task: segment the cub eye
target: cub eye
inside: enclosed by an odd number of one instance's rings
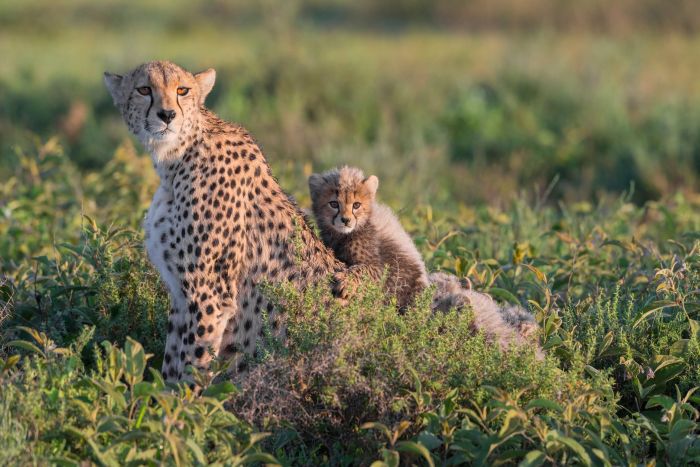
[[[177,89],[177,93],[179,96],[183,96],[187,95],[190,89],[191,88],[183,87],[178,87]]]
[[[151,94],[151,88],[147,86],[143,86],[145,87],[141,87],[137,88],[137,90],[141,95],[146,96]]]
[[[339,205],[337,201],[333,201],[329,202],[329,204],[332,208],[336,209],[340,206]]]
[[[361,203],[359,202],[354,202],[353,205],[353,209],[358,209],[361,205]]]

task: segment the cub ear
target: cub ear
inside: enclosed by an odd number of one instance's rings
[[[319,174],[311,174],[308,179],[309,190],[313,199],[320,191],[324,183],[323,177]]]
[[[200,93],[200,105],[203,105],[206,97],[211,91],[215,83],[216,76],[216,72],[212,67],[202,72],[195,74],[194,77],[199,87]]]
[[[121,85],[123,80],[123,76],[115,74],[108,72],[104,72],[104,81],[106,86],[112,97],[113,101],[115,105],[119,105],[121,100]]]
[[[376,176],[372,175],[363,181],[364,185],[365,185],[372,196],[374,196],[376,193],[378,186],[378,179]]]

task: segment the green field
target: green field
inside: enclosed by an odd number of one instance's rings
[[[605,11],[601,29],[596,28],[601,1],[587,0],[569,11],[553,0],[532,0],[528,11],[507,0],[492,8],[480,0],[463,9],[456,2],[393,0],[381,8],[368,1],[265,1],[257,9],[238,2],[23,2],[11,0],[0,5],[0,461],[6,465],[280,464],[385,465],[680,465],[700,462],[700,325],[700,43],[694,3],[683,1],[671,12],[648,0]],[[395,209],[432,270],[445,270],[470,279],[476,288],[527,307],[537,318],[547,358],[538,362],[531,349],[498,350],[470,330],[469,313],[431,314],[427,297],[402,316],[386,303],[373,283],[349,307],[317,308],[324,291],[273,290],[290,302],[287,343],[265,337],[251,377],[236,386],[223,378],[223,361],[201,397],[184,388],[165,388],[159,374],[167,322],[167,296],[143,249],[142,220],[158,182],[148,155],[130,138],[102,82],[102,71],[120,72],[151,59],[170,59],[192,70],[217,68],[217,83],[207,102],[221,117],[244,124],[258,140],[282,186],[308,208],[307,175],[348,162],[380,177],[379,199]]]

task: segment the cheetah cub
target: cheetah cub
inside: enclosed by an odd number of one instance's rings
[[[429,285],[435,287],[432,308],[436,311],[446,312],[452,309],[471,308],[474,315],[472,325],[475,332],[482,332],[505,351],[513,344],[533,345],[539,359],[544,355],[536,341],[537,326],[532,315],[519,306],[497,304],[488,294],[472,290],[453,275],[442,272],[427,273],[422,257],[390,208],[375,201],[378,182],[377,176],[366,177],[360,169],[345,166],[324,173],[311,175],[309,182],[313,212],[324,243],[333,250],[337,258],[349,266],[347,272],[336,273],[336,277],[345,287],[340,296],[347,297],[350,287],[357,284],[364,275],[378,281],[387,267],[388,271],[385,287],[388,293],[396,296],[400,309],[405,309],[419,292]]]
[[[349,270],[335,275],[347,287],[338,291],[342,297],[347,297],[348,287],[364,276],[380,280],[386,267],[388,271],[385,286],[387,292],[396,297],[399,307],[403,309],[410,305],[415,295],[428,285],[428,278],[423,261],[413,242],[391,210],[387,206],[377,203],[375,199],[378,183],[377,176],[366,177],[360,169],[347,166],[320,174],[312,174],[308,181],[311,195],[313,212],[324,243],[333,250],[337,258],[349,266]]]

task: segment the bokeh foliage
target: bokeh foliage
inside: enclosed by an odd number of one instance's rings
[[[700,162],[697,70],[700,66],[695,39],[654,27],[658,2],[637,2],[646,13],[637,15],[632,5],[620,21],[635,27],[601,33],[593,27],[548,27],[546,18],[575,18],[600,16],[599,2],[592,0],[552,9],[534,29],[511,28],[484,20],[482,27],[469,27],[467,19],[449,27],[420,21],[422,8],[458,19],[459,3],[392,0],[383,14],[366,2],[283,2],[265,1],[254,6],[233,2],[90,2],[74,0],[65,3],[5,1],[0,8],[4,24],[0,31],[0,135],[1,175],[16,161],[14,145],[25,146],[36,134],[45,139],[57,134],[69,155],[81,170],[97,170],[109,161],[116,146],[128,137],[100,80],[103,70],[122,71],[153,58],[170,59],[193,70],[216,67],[219,79],[208,104],[225,118],[244,123],[258,137],[279,175],[288,174],[292,189],[302,191],[308,170],[353,161],[382,177],[386,192],[406,207],[413,200],[505,201],[522,189],[544,188],[558,176],[552,195],[569,200],[584,200],[629,189],[634,184],[634,201],[642,202],[675,190],[696,188]],[[396,21],[368,23],[361,29],[352,18],[387,17],[392,10]],[[490,13],[528,11],[505,2]],[[529,7],[547,9],[554,0],[531,0]],[[661,15],[665,20],[692,6],[675,7]],[[491,11],[479,2],[468,2],[473,10]],[[405,18],[399,11],[416,11]]]

